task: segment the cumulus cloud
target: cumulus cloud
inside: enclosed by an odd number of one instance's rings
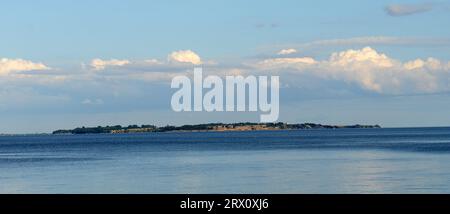
[[[109,67],[122,68],[120,69],[115,69],[116,71],[119,70],[138,71],[136,70],[145,71],[160,71],[177,70],[185,68],[189,65],[193,64],[194,65],[206,64],[210,65],[215,63],[211,61],[206,62],[202,62],[201,58],[194,52],[190,50],[181,50],[179,51],[175,51],[169,54],[166,61],[164,60],[153,59],[141,60],[133,61],[124,59],[120,60],[116,59],[104,60],[98,58],[91,61],[90,66],[93,70],[103,70]]]
[[[348,82],[355,82],[365,89],[366,89],[378,92],[384,92],[383,85],[391,84],[393,79],[395,85],[395,78],[388,73],[393,68],[396,63],[393,59],[391,59],[384,54],[379,53],[375,50],[369,47],[367,47],[360,50],[352,50],[352,49],[332,54],[329,60],[322,63],[328,73],[329,77],[336,79],[341,79]]]
[[[297,53],[297,50],[292,48],[288,48],[290,49],[283,49],[281,50],[276,54],[281,55],[287,55],[295,53]]]
[[[106,68],[107,67],[122,66],[127,65],[131,63],[129,60],[119,60],[115,59],[107,60],[98,59],[94,59],[91,63],[91,67],[95,70],[102,70]]]
[[[261,70],[270,70],[275,71],[279,74],[285,72],[290,75],[287,81],[294,81],[304,75],[312,75],[321,78],[330,80],[343,81],[350,84],[355,84],[366,90],[384,94],[399,94],[430,93],[446,91],[450,91],[450,67],[448,62],[444,63],[434,58],[420,59],[404,62],[389,57],[385,54],[381,53],[370,47],[366,47],[358,50],[351,49],[334,53],[326,60],[319,61],[309,57],[299,58],[276,58],[266,59],[253,64],[253,68]]]
[[[119,67],[109,72],[86,73],[87,78],[108,81],[116,81],[133,80],[155,82],[169,82],[172,77],[179,75],[190,75],[193,65],[203,64],[206,74],[220,75],[245,75],[259,73],[275,73],[283,77],[287,85],[294,86],[304,83],[308,78],[323,82],[334,81],[339,84],[346,84],[353,88],[358,87],[364,90],[382,94],[408,94],[425,93],[446,92],[450,91],[450,62],[444,62],[434,58],[416,59],[405,61],[395,59],[370,47],[359,49],[349,49],[332,53],[325,59],[317,59],[313,57],[294,57],[287,54],[278,55],[264,59],[255,59],[234,64],[222,64],[203,62],[198,55],[191,51],[173,51],[166,60],[151,59],[142,61],[112,60],[105,61],[101,60],[95,61],[92,67],[102,69],[108,66],[114,66]],[[315,85],[313,81],[307,84]]]
[[[195,53],[190,50],[182,50],[178,51],[175,51],[168,55],[165,61],[153,58],[145,60],[121,60],[115,59],[107,60],[103,60],[99,58],[92,60],[89,68],[96,71],[107,69],[108,67],[113,68],[107,72],[99,72],[91,73],[93,72],[86,73],[86,78],[92,79],[94,78],[114,81],[123,80],[139,80],[151,82],[160,81],[169,81],[173,77],[187,71],[188,69],[192,69],[192,65],[198,65],[211,66],[216,64],[215,62],[211,61],[202,62],[201,58]],[[84,70],[85,67],[81,66]]]
[[[36,63],[31,61],[20,59],[11,59],[3,58],[1,59],[0,60],[0,75],[7,75],[16,72],[24,71],[45,70],[49,70],[50,68],[45,65],[41,63]]]
[[[190,63],[196,65],[202,64],[201,58],[194,52],[190,50],[179,50],[181,51],[176,51],[169,54],[168,59],[169,62],[186,63]]]
[[[392,67],[394,63],[393,60],[388,57],[384,54],[380,54],[375,50],[369,47],[366,47],[360,50],[355,50],[351,49],[346,51],[344,51],[337,53],[333,53],[330,58],[329,62],[334,66],[338,66],[347,67],[351,66],[353,67],[358,66],[356,67],[364,66],[368,64],[379,67]]]
[[[404,16],[409,15],[426,12],[431,10],[433,9],[433,5],[428,3],[424,4],[395,4],[389,5],[385,7],[385,10],[388,15],[395,16]]]
[[[442,67],[441,62],[438,60],[434,58],[431,57],[425,60],[421,59],[417,59],[412,61],[407,62],[404,64],[404,68],[408,70],[425,69],[423,68],[435,70],[440,69],[445,69],[445,67]]]

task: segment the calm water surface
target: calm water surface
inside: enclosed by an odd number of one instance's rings
[[[156,133],[117,135],[18,136],[0,136],[0,193],[450,193],[450,128],[406,128],[404,129],[357,129],[276,131],[213,133]]]

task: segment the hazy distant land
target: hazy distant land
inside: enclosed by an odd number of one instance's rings
[[[65,130],[57,130],[52,133],[55,134],[92,134],[109,133],[113,134],[130,133],[160,132],[180,132],[187,131],[185,132],[206,131],[215,131],[219,132],[224,131],[247,131],[270,130],[286,130],[309,129],[331,129],[354,128],[382,128],[378,125],[326,125],[311,123],[292,124],[282,123],[251,123],[247,122],[245,123],[232,123],[228,124],[224,123],[214,123],[193,125],[173,126],[158,127],[153,125],[140,125],[142,126],[135,125],[123,126],[119,125],[113,126],[83,127]]]

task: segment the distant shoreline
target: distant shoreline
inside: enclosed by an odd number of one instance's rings
[[[342,128],[338,128],[334,129],[328,128],[328,129],[332,130],[345,129],[437,129],[450,129],[450,126],[413,126],[407,127],[409,126],[399,127],[381,127],[377,128]],[[61,133],[61,134],[45,132],[40,132],[42,133],[19,133],[15,134],[11,133],[0,133],[0,137],[17,136],[36,136],[43,135],[41,136],[49,135],[47,136],[58,135],[83,135],[81,134]],[[180,131],[174,130],[176,131],[156,132],[139,132],[142,133],[183,133],[206,132],[239,132],[237,131],[225,131],[203,130],[190,130],[192,131],[184,130],[178,130]],[[326,130],[327,128],[317,128],[315,129],[279,129],[265,130],[268,131],[284,131],[307,130]],[[107,134],[114,135],[114,133],[85,133],[88,134]],[[250,132],[253,131],[265,131],[263,130],[246,130]],[[135,132],[129,132],[131,134]],[[123,133],[126,134],[128,133]]]
[[[284,123],[255,123],[246,122],[242,123],[214,123],[191,125],[158,127],[153,125],[132,125],[123,127],[119,125],[113,126],[83,127],[75,128],[76,129],[58,130],[51,132],[55,135],[68,134],[124,134],[129,133],[170,132],[228,132],[251,131],[287,130],[297,130],[320,129],[365,129],[382,128],[378,125],[362,125],[358,124],[354,125],[326,125],[311,123],[292,124]]]

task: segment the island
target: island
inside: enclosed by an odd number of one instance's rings
[[[158,127],[154,125],[135,125],[123,126],[119,125],[113,126],[83,127],[66,130],[57,130],[52,133],[55,134],[100,134],[105,133],[114,134],[135,133],[158,132],[190,132],[213,131],[217,132],[234,131],[247,131],[270,130],[290,130],[313,129],[355,129],[382,128],[378,125],[326,125],[311,123],[291,124],[279,122],[280,123],[255,123],[245,122],[243,123],[214,123],[193,125],[173,126],[169,125],[161,127]]]

